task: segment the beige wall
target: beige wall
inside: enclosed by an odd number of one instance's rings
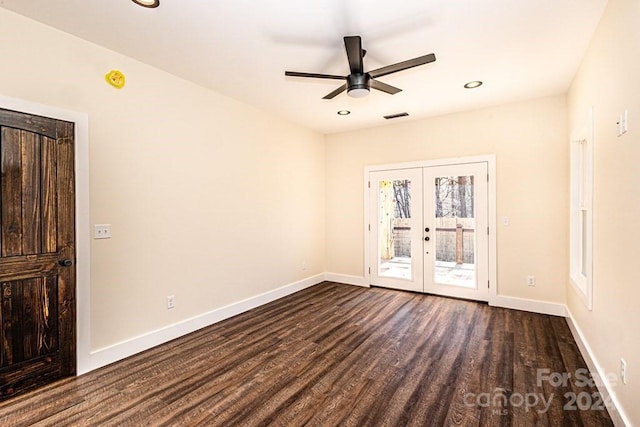
[[[91,241],[91,349],[99,349],[319,273],[324,272],[324,137],[118,54],[0,9],[0,94],[89,114],[91,223],[111,223],[113,239]],[[105,84],[104,75],[112,68],[121,69],[127,76],[127,87],[119,91]],[[166,295],[175,294],[176,309],[166,310]]]
[[[594,107],[594,260],[593,311],[588,311],[571,286],[568,286],[568,306],[604,372],[618,376],[621,356],[627,360],[628,385],[616,380],[613,389],[631,422],[640,425],[640,407],[637,400],[640,395],[640,310],[638,306],[640,299],[639,277],[640,229],[638,222],[640,215],[640,50],[640,4],[635,0],[610,0],[592,42],[569,92],[569,125],[571,130],[583,122],[589,108]],[[619,114],[627,108],[629,116],[629,132],[620,138],[616,137],[616,124]]]
[[[526,298],[565,304],[565,279],[568,274],[568,168],[568,146],[566,142],[566,103],[563,95],[417,121],[413,121],[360,131],[326,136],[326,227],[327,272],[363,277],[363,169],[368,165],[491,154],[496,154],[497,172],[497,217],[509,216],[511,225],[503,226],[499,220],[497,237],[498,253],[498,295]],[[524,279],[530,274],[536,276],[536,287],[528,287]]]

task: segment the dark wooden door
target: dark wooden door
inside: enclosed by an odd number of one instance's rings
[[[75,270],[74,131],[72,123],[0,109],[0,284],[1,288],[0,321],[0,400],[66,376],[74,375],[76,370]]]

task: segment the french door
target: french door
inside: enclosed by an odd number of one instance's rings
[[[376,171],[369,173],[370,284],[391,288],[485,301],[488,300],[488,222],[487,162]]]

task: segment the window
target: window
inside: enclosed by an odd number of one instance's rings
[[[571,171],[570,204],[571,208],[570,221],[570,279],[574,289],[588,308],[592,310],[592,292],[593,214],[593,115],[591,111],[588,123],[584,126],[573,132],[571,140]]]

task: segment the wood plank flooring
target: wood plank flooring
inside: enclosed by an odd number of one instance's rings
[[[587,368],[563,318],[495,308],[480,303],[374,288],[370,289],[325,282],[150,350],[79,377],[68,379],[0,404],[0,426],[141,426],[234,426],[369,425],[392,426],[612,426],[607,411],[599,406],[595,389],[575,380],[577,370]],[[566,382],[557,380],[565,373],[572,375]],[[571,396],[582,394],[571,406]]]

